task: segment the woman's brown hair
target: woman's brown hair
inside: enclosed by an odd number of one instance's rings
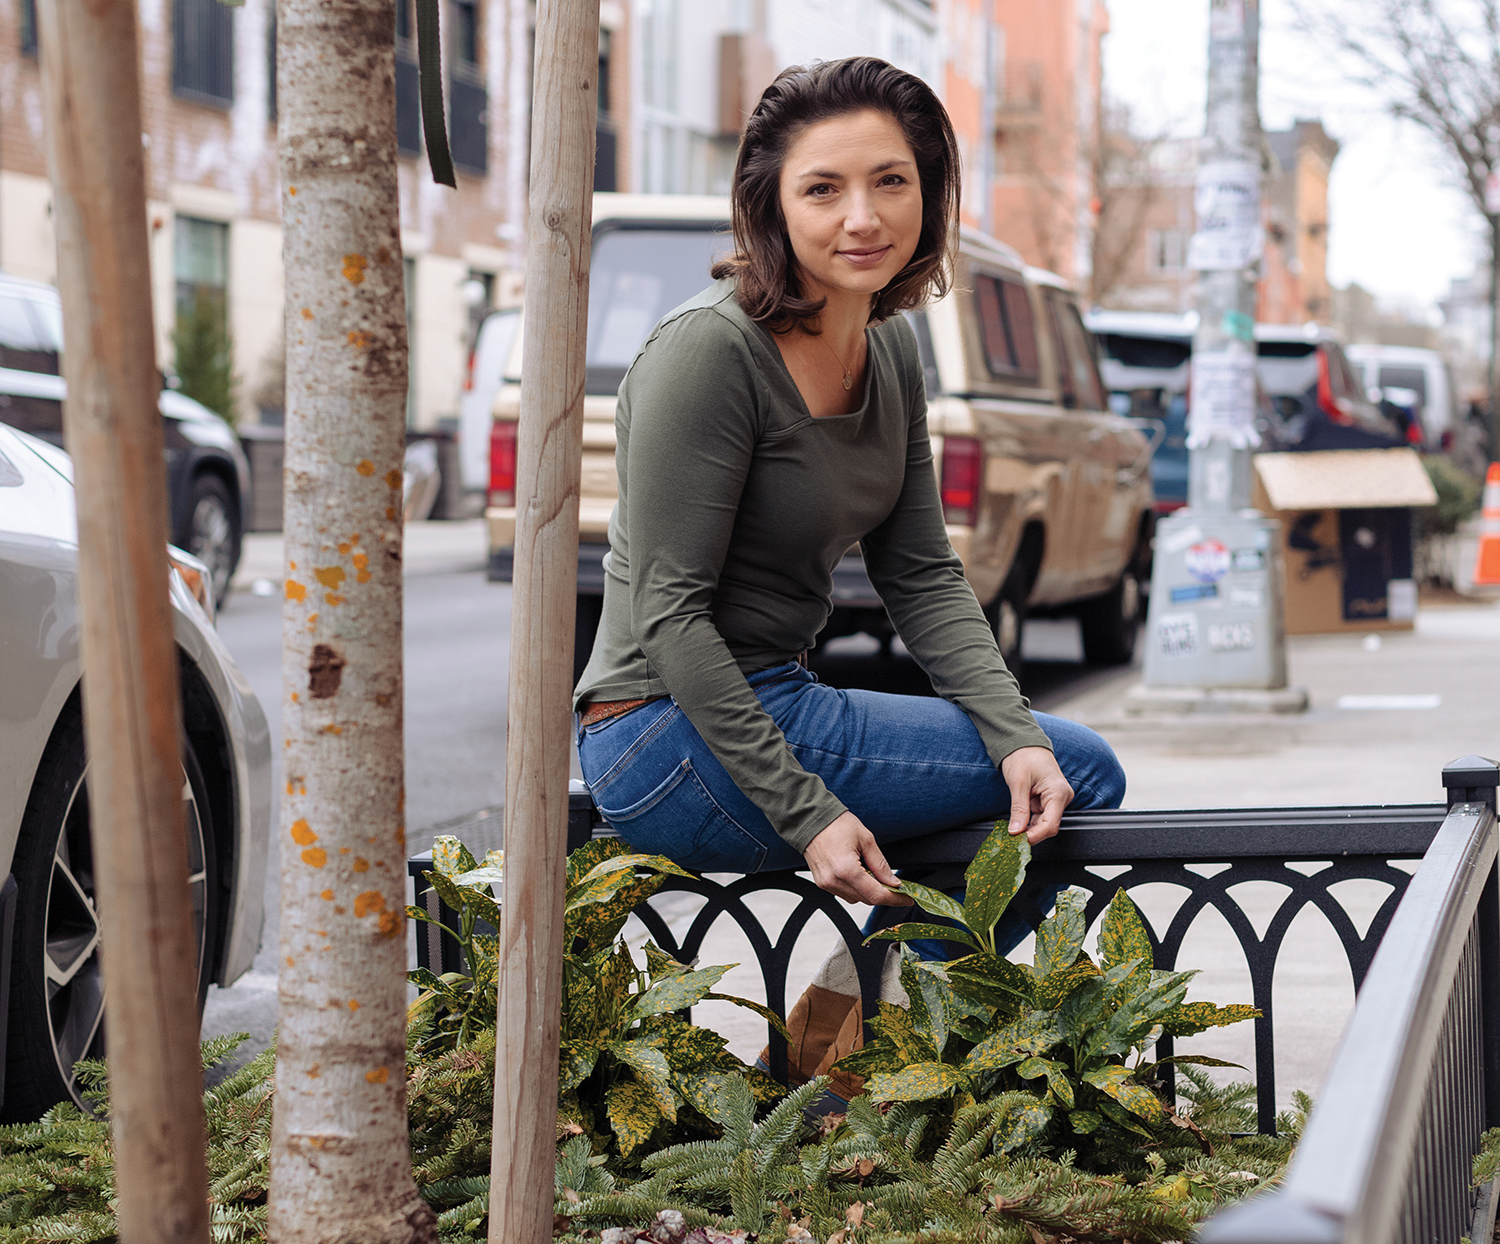
[[[877,323],[946,292],[951,280],[951,238],[958,211],[961,173],[956,138],[944,107],[926,83],[915,76],[873,57],[853,57],[786,69],[768,86],[748,119],[736,160],[731,201],[735,253],[712,267],[713,278],[736,277],[738,301],[750,317],[782,332],[817,317],[827,300],[803,296],[780,204],[780,178],[785,155],[793,140],[809,125],[858,111],[875,110],[895,119],[916,159],[923,206],[922,226],[915,252],[901,272],[872,299],[871,321]]]

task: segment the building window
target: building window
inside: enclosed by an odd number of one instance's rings
[[[20,0],[20,50],[23,55],[30,57],[37,57],[39,48],[36,0]]]
[[[274,7],[269,18],[267,34],[267,108],[268,122],[274,124],[277,118],[277,84],[276,71],[277,49],[277,23]]]
[[[412,0],[396,0],[395,47],[395,82],[397,143],[399,155],[418,156],[422,148],[419,77]]]
[[[175,368],[180,379],[182,392],[227,418],[233,416],[234,386],[227,299],[229,226],[222,222],[177,216],[174,226],[174,260],[176,325],[174,335]]]
[[[1185,268],[1188,235],[1182,230],[1153,230],[1147,232],[1147,269],[1153,272],[1179,272]]]
[[[173,0],[173,92],[181,97],[215,106],[226,107],[233,103],[234,11],[215,0]]]
[[[597,191],[615,191],[618,187],[616,131],[611,117],[610,102],[610,78],[611,32],[602,28],[599,33],[596,129],[596,156],[593,189]]]
[[[482,176],[486,174],[488,166],[488,100],[480,60],[478,0],[451,0],[449,84],[450,142],[453,161],[458,168]]]

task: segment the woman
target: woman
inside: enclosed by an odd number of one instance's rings
[[[947,291],[959,190],[957,144],[943,107],[922,81],[875,58],[854,58],[787,70],[767,89],[747,123],[731,191],[735,255],[715,267],[716,284],[663,319],[622,382],[616,423],[619,501],[610,524],[603,615],[592,657],[575,691],[581,767],[601,812],[637,850],[661,853],[698,872],[809,868],[818,886],[852,902],[906,906],[880,843],[1005,814],[1033,844],[1055,833],[1065,807],[1117,807],[1125,779],[1108,745],[1087,728],[1028,710],[946,536],[926,427],[922,374],[912,330],[898,313]],[[855,544],[903,642],[930,677],[940,699],[830,689],[805,668],[805,654],[830,615],[833,566]]]

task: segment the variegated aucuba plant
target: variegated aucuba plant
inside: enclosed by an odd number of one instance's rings
[[[928,913],[950,923],[905,923],[873,935],[870,941],[948,940],[971,952],[947,963],[905,956],[900,972],[910,1007],[882,1003],[871,1043],[840,1060],[839,1068],[867,1077],[866,1090],[874,1100],[916,1102],[952,1098],[956,1106],[1006,1093],[1021,1093],[999,1147],[1004,1151],[1076,1149],[1085,1162],[1094,1148],[1119,1149],[1152,1139],[1155,1124],[1190,1127],[1154,1089],[1161,1061],[1146,1061],[1145,1052],[1162,1035],[1185,1036],[1258,1016],[1253,1006],[1183,1002],[1193,972],[1154,970],[1150,939],[1138,910],[1122,887],[1108,906],[1097,941],[1097,963],[1082,949],[1087,930],[1084,891],[1073,889],[1059,896],[1054,913],[1038,927],[1033,964],[1013,962],[996,952],[996,926],[1023,882],[1031,848],[999,822],[966,871],[963,901],[909,880],[899,886]],[[1178,1055],[1175,1062],[1214,1066],[1235,1065],[1204,1056]]]
[[[657,892],[670,875],[691,876],[665,856],[636,854],[620,839],[597,839],[572,852],[567,864],[559,1094],[560,1129],[590,1135],[594,1151],[603,1154],[613,1140],[620,1157],[629,1158],[653,1136],[716,1135],[709,1107],[729,1076],[745,1075],[758,1101],[770,1102],[785,1090],[729,1053],[719,1033],[693,1025],[685,1016],[689,1007],[706,1000],[728,1001],[755,1011],[785,1033],[783,1020],[759,1004],[713,991],[732,964],[693,970],[647,942],[643,970],[620,935],[632,910]],[[438,975],[421,968],[408,975],[422,992],[409,1010],[414,1036],[424,1050],[466,1044],[482,1027],[495,1028],[497,942],[485,929],[498,927],[500,908],[495,888],[502,880],[503,858],[495,851],[480,863],[454,838],[439,838],[434,845],[434,869],[425,875],[457,917],[457,929],[443,925],[460,943],[467,972]],[[420,907],[407,909],[413,919],[439,923]]]

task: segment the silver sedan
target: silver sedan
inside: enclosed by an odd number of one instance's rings
[[[78,1059],[102,1057],[104,997],[81,711],[76,524],[70,459],[51,445],[0,424],[0,969],[9,960],[9,991],[0,993],[0,1049],[3,1053],[0,1120],[28,1120],[62,1099],[80,1100],[73,1071]],[[260,943],[271,802],[269,732],[261,707],[214,629],[214,599],[206,566],[172,549],[171,597],[182,693],[183,789],[193,907],[199,947],[199,1003],[212,983],[228,985],[249,968]]]

